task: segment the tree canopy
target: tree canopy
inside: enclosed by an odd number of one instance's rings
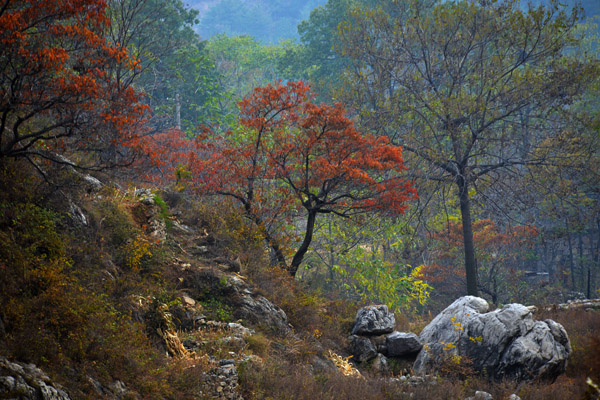
[[[144,114],[146,108],[141,101],[140,96],[132,87],[118,79],[116,71],[135,71],[140,61],[130,56],[124,48],[109,41],[103,34],[110,24],[105,1],[28,1],[5,1],[0,11],[0,124],[0,157],[24,157],[32,161],[37,157],[75,166],[98,167],[116,164],[120,162],[114,153],[109,158],[106,151],[135,139],[137,123]],[[88,152],[85,161],[80,157],[78,162],[67,160],[57,154],[75,154],[83,151]]]
[[[318,105],[313,103],[307,86],[300,82],[288,82],[285,86],[279,83],[257,88],[240,102],[240,125],[238,129],[224,132],[200,143],[200,152],[191,160],[190,165],[198,190],[231,197],[239,201],[247,215],[263,230],[281,265],[288,266],[275,226],[292,213],[302,209],[306,218],[304,236],[289,265],[288,271],[294,276],[312,240],[316,217],[320,214],[332,214],[345,217],[364,212],[377,210],[388,213],[403,213],[407,206],[407,202],[416,196],[415,190],[403,174],[404,169],[401,148],[390,144],[387,138],[360,133],[346,116],[341,105]]]
[[[576,9],[569,12],[556,2],[522,11],[517,1],[464,0],[442,3],[431,10],[425,10],[416,2],[394,2],[397,11],[392,16],[380,8],[354,13],[355,22],[343,24],[344,52],[357,62],[351,70],[349,99],[362,113],[364,123],[402,145],[411,156],[409,161],[415,177],[454,184],[460,201],[468,293],[477,294],[477,272],[471,218],[471,192],[488,179],[498,179],[502,172],[518,172],[523,166],[548,162],[534,150],[544,143],[540,136],[560,128],[553,116],[555,112],[569,106],[583,90],[589,78],[597,73],[597,64],[565,55],[567,50],[577,42],[573,32],[578,17]]]

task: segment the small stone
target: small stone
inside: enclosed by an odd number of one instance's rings
[[[191,307],[195,306],[196,302],[194,299],[186,295],[184,295],[180,297],[182,301],[184,306],[189,306]]]
[[[192,248],[192,254],[197,255],[199,255],[204,254],[208,252],[208,247],[206,246],[196,246]]]
[[[476,391],[475,394],[475,396],[466,398],[465,400],[493,400],[493,396],[490,394],[486,392],[482,391]]]

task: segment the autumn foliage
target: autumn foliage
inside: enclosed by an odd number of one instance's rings
[[[510,286],[511,282],[516,284],[523,283],[522,278],[519,274],[526,264],[527,253],[534,245],[539,232],[536,227],[529,225],[521,225],[505,227],[500,227],[493,220],[486,219],[474,221],[473,226],[475,247],[478,261],[478,282],[479,290],[491,296],[494,303],[500,298],[508,299],[516,293],[507,293],[517,289]],[[462,260],[462,227],[460,223],[449,220],[444,231],[433,232],[430,236],[434,241],[433,254],[433,261],[423,268],[424,279],[435,287],[442,294],[457,296],[464,292],[465,278],[465,273],[460,261]]]
[[[340,104],[330,105],[313,103],[309,88],[302,82],[289,82],[285,85],[279,83],[257,88],[241,101],[239,125],[236,129],[225,131],[211,137],[207,131],[190,166],[196,187],[201,192],[229,196],[238,200],[249,217],[263,229],[281,264],[287,264],[276,228],[286,219],[303,214],[306,218],[306,231],[288,269],[294,275],[312,239],[315,220],[318,214],[330,213],[345,217],[365,211],[380,211],[393,214],[404,213],[408,201],[416,197],[416,191],[401,173],[405,170],[401,147],[390,144],[388,139],[358,132]]]
[[[61,160],[56,154],[72,154],[87,150],[88,158],[77,157],[77,161],[89,167],[117,163],[120,146],[131,146],[138,138],[135,128],[146,110],[134,89],[120,83],[116,74],[117,67],[136,68],[137,61],[129,57],[124,47],[107,42],[104,32],[110,23],[106,13],[106,0],[5,0],[0,7],[0,118],[0,157],[42,157],[46,159]],[[89,158],[92,153],[101,157]],[[112,154],[107,154],[107,149],[111,149]]]

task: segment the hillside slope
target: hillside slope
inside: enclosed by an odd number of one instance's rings
[[[44,398],[43,390],[73,399],[421,399],[436,398],[463,399],[482,389],[501,399],[517,392],[522,399],[560,399],[594,395],[584,381],[589,376],[600,381],[598,358],[600,322],[597,311],[574,310],[547,312],[539,318],[554,318],[565,325],[575,349],[568,371],[552,385],[506,383],[496,384],[472,377],[465,381],[455,372],[468,370],[468,365],[457,365],[445,375],[423,381],[407,379],[413,362],[396,360],[384,371],[374,363],[351,364],[348,339],[358,305],[308,290],[279,268],[272,267],[260,233],[244,221],[231,204],[169,190],[120,188],[107,177],[101,177],[105,184],[68,171],[56,172],[52,178],[61,185],[49,185],[25,163],[5,162],[0,168],[0,377],[0,398]],[[396,329],[418,333],[430,318],[396,315]]]

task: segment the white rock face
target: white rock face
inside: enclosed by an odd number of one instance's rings
[[[438,315],[419,335],[424,347],[414,364],[414,370],[421,374],[431,373],[446,359],[455,355],[470,361],[474,369],[496,379],[509,378],[519,380],[543,379],[552,381],[565,371],[568,356],[571,352],[571,346],[566,332],[561,325],[551,320],[534,322],[531,309],[520,304],[510,304],[492,312],[487,312],[489,306],[485,300],[470,295],[458,299]]]

